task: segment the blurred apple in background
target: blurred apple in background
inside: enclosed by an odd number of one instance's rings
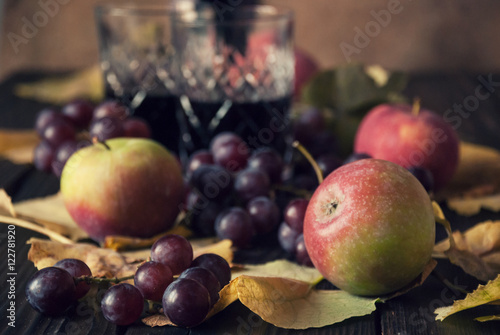
[[[81,149],[71,156],[64,167],[60,184],[65,206],[76,223],[94,239],[101,242],[107,235],[119,235],[139,237],[149,237],[167,230],[172,227],[180,208],[184,193],[184,185],[180,166],[176,158],[161,145],[149,139],[123,138],[116,138]]]
[[[438,115],[428,110],[420,109],[418,105],[414,106],[403,104],[382,104],[369,111],[362,121],[357,131],[354,146],[354,152],[368,154],[374,158],[384,159],[398,164],[406,168],[415,167],[421,167],[429,170],[433,177],[435,190],[439,190],[451,180],[459,162],[459,138],[454,129]]]
[[[319,185],[309,202],[304,221],[303,233],[307,250],[314,265],[326,279],[338,287],[353,294],[362,295],[381,295],[395,291],[407,285],[423,271],[431,256],[435,240],[435,223],[432,204],[429,196],[421,184],[409,171],[398,165],[387,161],[374,159],[363,159],[345,165],[335,170]]]
[[[319,71],[319,67],[316,61],[312,58],[313,57],[301,49],[296,47],[294,50],[295,60],[295,73],[294,92],[294,96],[297,100],[301,95],[301,90],[304,85]]]

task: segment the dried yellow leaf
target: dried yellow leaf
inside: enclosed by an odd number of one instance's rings
[[[477,289],[473,292],[468,294],[463,300],[457,300],[450,306],[442,307],[435,309],[436,320],[443,320],[447,317],[460,311],[491,303],[496,301],[500,299],[500,274],[495,279],[490,281],[485,285],[479,285]]]
[[[19,84],[14,89],[14,93],[20,97],[55,104],[63,104],[76,98],[86,98],[97,102],[103,100],[104,96],[104,82],[99,65],[93,66],[62,77],[45,79],[36,82]]]
[[[33,155],[34,149],[39,142],[40,141],[37,134],[34,130],[22,130],[0,129],[0,156],[19,164],[30,163],[33,161]]]

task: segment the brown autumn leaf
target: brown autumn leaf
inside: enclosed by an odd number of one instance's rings
[[[435,257],[448,258],[450,262],[462,268],[467,273],[483,281],[487,281],[493,279],[496,275],[495,271],[490,264],[489,264],[482,258],[471,251],[466,249],[460,249],[457,245],[449,222],[445,217],[441,209],[437,203],[433,201],[433,205],[436,222],[442,224],[446,230],[449,238],[442,244],[439,243],[437,249],[435,247],[433,255]]]
[[[500,273],[500,221],[486,221],[477,224],[464,232],[454,231],[452,235],[456,249],[470,253],[478,257],[495,273]],[[445,239],[434,246],[434,257],[445,257],[445,253],[450,247],[450,239]]]
[[[58,261],[65,258],[74,258],[82,260],[88,265],[92,272],[93,276],[111,278],[118,277],[125,277],[134,274],[137,267],[136,263],[128,263],[125,257],[114,250],[101,248],[93,244],[83,243],[66,244],[53,241],[31,238],[27,243],[31,245],[28,255],[28,260],[32,261],[37,268],[40,269],[53,265]]]
[[[0,156],[18,164],[31,163],[33,160],[33,153],[34,149],[40,140],[37,134],[34,130],[22,130],[0,129]]]

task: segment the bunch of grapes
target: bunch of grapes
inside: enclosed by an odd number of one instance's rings
[[[228,284],[231,278],[230,266],[224,258],[215,254],[203,254],[193,260],[193,250],[189,241],[180,235],[170,234],[157,240],[151,248],[149,261],[142,263],[133,276],[134,285],[123,282],[110,286],[104,294],[100,303],[102,313],[106,320],[118,325],[129,325],[138,320],[144,311],[145,299],[162,305],[165,314],[174,324],[185,327],[194,327],[203,321],[214,304],[218,301],[221,288]],[[33,308],[42,313],[51,316],[61,315],[76,301],[86,295],[90,288],[89,283],[95,281],[102,282],[102,278],[93,278],[90,269],[83,261],[75,259],[64,259],[54,265],[40,270],[30,278],[26,287],[26,297]]]
[[[34,164],[37,169],[53,174],[59,177],[66,162],[75,151],[91,144],[94,138],[101,141],[117,137],[150,137],[151,133],[149,126],[145,121],[139,118],[130,116],[129,109],[118,101],[106,101],[96,106],[86,100],[75,100],[63,106],[60,111],[54,108],[47,108],[40,111],[37,116],[34,127],[40,137],[41,141],[34,150]]]

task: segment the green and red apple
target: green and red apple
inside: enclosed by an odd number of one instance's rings
[[[65,206],[72,218],[93,240],[102,241],[107,235],[120,235],[138,237],[149,237],[167,230],[173,226],[183,199],[184,187],[180,165],[174,156],[161,145],[149,139],[129,138],[115,138],[79,150],[69,158],[62,172],[60,186]]]
[[[314,265],[324,277],[339,288],[356,295],[381,295],[393,292],[407,285],[421,273],[430,260],[435,240],[435,223],[432,204],[429,195],[417,179],[403,167],[388,161],[373,159],[363,159],[343,166],[335,170],[319,185],[309,202],[305,215],[303,232],[307,250]]]
[[[431,111],[404,104],[382,104],[369,111],[362,121],[357,131],[353,150],[358,153],[365,153],[375,158],[391,161],[406,168],[413,167],[421,167],[430,171],[433,177],[435,191],[443,188],[452,178],[457,168],[459,160],[459,138],[453,127],[437,114]]]

